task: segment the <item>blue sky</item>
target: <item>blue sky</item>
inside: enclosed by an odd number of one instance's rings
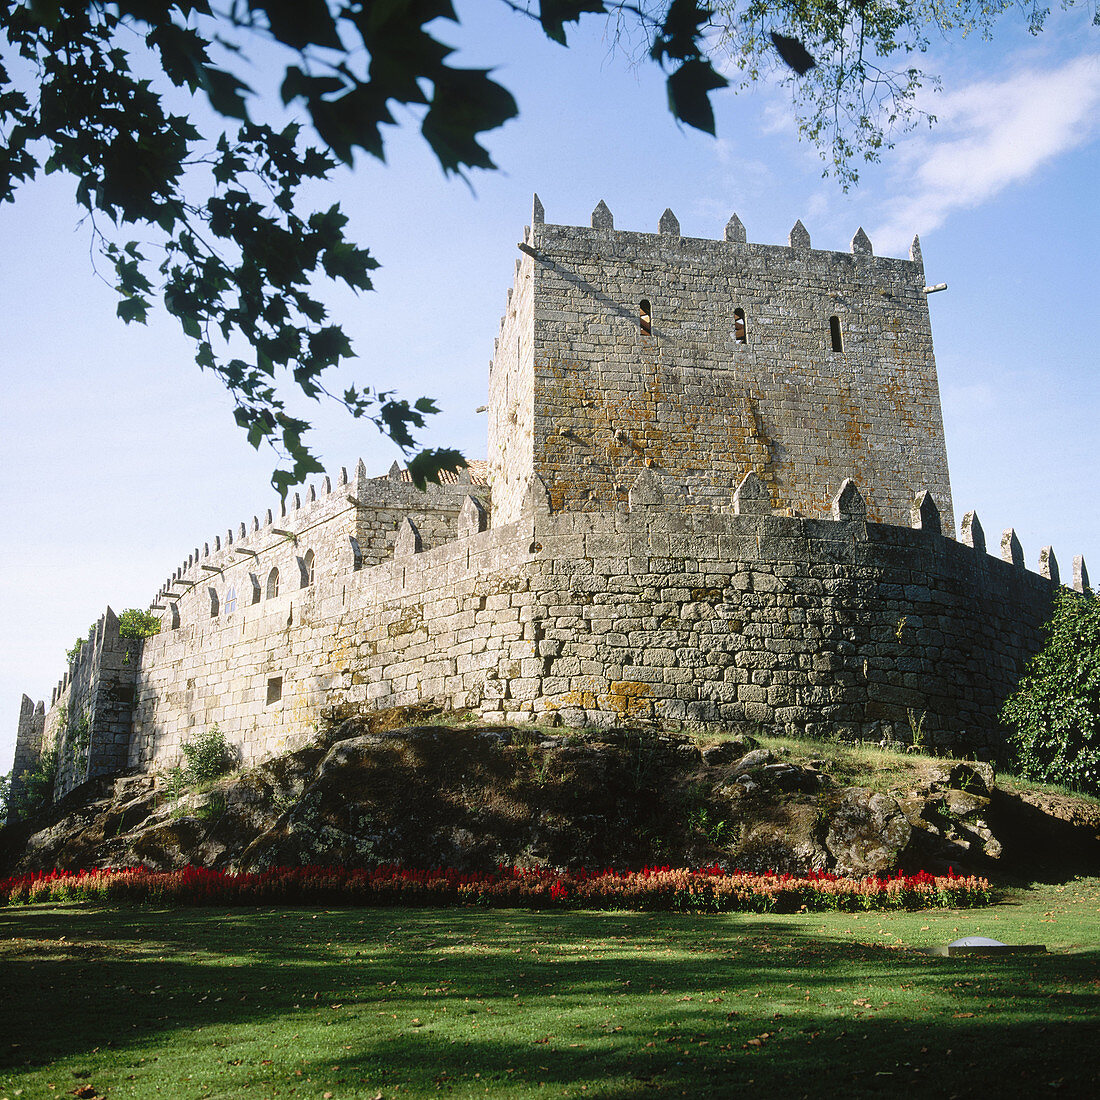
[[[934,43],[924,62],[943,77],[943,91],[928,100],[940,123],[901,139],[847,196],[822,173],[816,150],[799,141],[783,94],[770,87],[715,97],[718,140],[678,127],[667,113],[662,78],[653,68],[634,69],[610,48],[602,21],[591,18],[573,33],[569,51],[543,40],[535,27],[485,1],[458,5],[464,26],[441,31],[470,66],[491,66],[520,103],[520,118],[486,139],[500,171],[448,182],[411,126],[391,133],[387,165],[362,161],[316,201],[342,203],[357,237],[381,263],[372,294],[327,296],[359,352],[343,377],[436,397],[442,409],[423,441],[485,456],[486,368],[534,190],[542,196],[548,222],[585,225],[596,202],[606,199],[620,228],[655,232],[661,212],[671,206],[685,235],[719,238],[731,213],[738,212],[752,241],[779,244],[800,217],[818,248],[843,249],[862,225],[880,254],[903,256],[919,232],[929,282],[950,285],[930,300],[956,514],[976,507],[993,549],[1004,527],[1015,526],[1032,569],[1043,546],[1053,544],[1065,577],[1081,552],[1100,579],[1100,527],[1092,481],[1098,463],[1100,287],[1100,35],[1083,11],[1056,12],[1038,38],[1010,19],[990,42]],[[0,331],[3,353],[0,513],[6,518],[0,591],[0,771],[9,767],[21,694],[45,699],[64,670],[64,652],[106,608],[146,607],[164,579],[192,549],[276,503],[268,482],[273,455],[248,447],[215,380],[198,372],[186,340],[162,317],[143,328],[114,321],[115,294],[95,273],[87,226],[80,225],[71,182],[54,176],[33,185],[0,212]],[[315,424],[312,443],[331,472],[362,457],[371,473],[383,473],[399,454],[369,426],[305,401],[300,408]]]

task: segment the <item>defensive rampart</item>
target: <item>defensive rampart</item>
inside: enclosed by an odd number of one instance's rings
[[[391,559],[369,568],[335,570],[328,580],[263,602],[259,610],[196,623],[148,640],[140,667],[130,764],[157,767],[176,758],[181,737],[216,723],[250,760],[309,737],[328,708],[397,706],[424,701],[509,719],[547,718],[576,726],[660,721],[667,724],[778,727],[805,734],[848,730],[852,736],[925,741],[960,751],[991,750],[1001,738],[997,712],[1040,640],[1057,578],[1027,571],[1010,535],[1007,561],[987,554],[977,517],[967,516],[966,544],[943,536],[935,504],[926,495],[914,511],[917,528],[869,523],[859,491],[848,481],[828,520],[772,515],[763,483],[750,474],[726,512],[685,513],[667,505],[668,487],[647,471],[634,485],[628,507],[615,513],[551,513],[545,488],[534,482],[519,521],[486,531],[472,521],[453,539],[426,550],[407,538]],[[1049,551],[1042,560],[1048,573],[1057,568]]]
[[[383,477],[368,478],[363,463],[196,547],[166,580],[153,604],[163,630],[145,642],[120,638],[112,611],[96,625],[46,707],[23,700],[15,779],[53,748],[60,759],[56,794],[91,776],[174,765],[186,739],[217,724],[246,763],[309,739],[327,714],[429,701],[491,717],[584,726],[647,723],[780,728],[797,734],[830,732],[993,754],[1003,738],[998,710],[1038,646],[1060,576],[1049,546],[1030,573],[1013,532],[1005,532],[999,557],[987,553],[978,517],[968,512],[956,540],[921,255],[916,240],[908,260],[876,257],[861,230],[847,253],[814,251],[800,221],[785,246],[751,244],[735,215],[720,242],[685,238],[668,210],[655,234],[619,232],[602,202],[590,227],[546,226],[537,197],[496,344],[489,379],[489,460],[420,493],[396,465]],[[1089,587],[1083,561],[1077,559],[1073,587]]]
[[[675,487],[644,470],[618,512],[554,513],[542,482],[533,481],[517,521],[487,530],[485,509],[465,491],[448,539],[428,548],[407,519],[398,525],[392,558],[365,567],[335,538],[314,540],[313,576],[251,604],[224,604],[212,615],[202,592],[189,604],[203,611],[143,642],[117,642],[117,623],[105,616],[53,698],[44,741],[60,745],[59,729],[85,713],[89,742],[61,772],[59,794],[85,777],[130,768],[163,768],[177,761],[182,740],[216,724],[248,762],[310,739],[327,712],[432,702],[490,717],[598,726],[660,722],[667,725],[777,727],[796,733],[836,733],[925,743],[958,751],[991,753],[1003,738],[997,711],[1040,642],[1058,577],[1052,552],[1042,554],[1043,576],[1025,569],[1016,536],[1006,532],[1005,559],[988,555],[977,516],[966,516],[963,543],[944,536],[930,495],[917,502],[913,528],[869,522],[855,484],[846,482],[827,519],[772,515],[766,485],[749,474],[726,509],[706,514],[675,509]],[[310,529],[307,523],[280,545],[293,559]],[[19,749],[33,756],[33,711]],[[1087,586],[1083,563],[1077,562],[1074,584]]]
[[[775,516],[767,507],[767,488],[752,476],[741,487],[735,513],[677,514],[666,509],[651,485],[635,487],[629,512],[549,515],[536,528],[532,579],[538,652],[544,660],[537,710],[556,712],[569,724],[656,719],[693,725],[758,725],[802,733],[847,732],[855,737],[912,741],[915,729],[928,743],[960,751],[993,750],[1003,739],[997,711],[1040,643],[1057,578],[1057,566],[1048,550],[1042,560],[1053,578],[1025,570],[1014,534],[1008,534],[1009,561],[988,555],[976,515],[968,514],[965,532],[972,545],[944,537],[931,497],[923,497],[912,528],[867,522],[864,503],[849,481],[828,519]]]

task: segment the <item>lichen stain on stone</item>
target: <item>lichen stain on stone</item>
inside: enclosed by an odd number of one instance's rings
[[[633,681],[611,681],[607,694],[600,696],[599,701],[601,708],[612,711],[618,715],[620,719],[651,717],[653,712],[652,689],[648,683]]]

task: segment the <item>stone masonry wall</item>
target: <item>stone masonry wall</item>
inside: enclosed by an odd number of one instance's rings
[[[533,427],[517,423],[507,445],[517,446],[533,435],[532,470],[544,479],[556,510],[600,510],[621,503],[640,468],[650,467],[682,487],[685,508],[706,511],[727,500],[747,468],[755,471],[768,487],[773,508],[821,516],[844,477],[853,477],[865,491],[870,519],[903,524],[916,491],[931,490],[950,532],[954,531],[948,470],[922,263],[917,243],[909,260],[876,257],[861,230],[848,253],[813,250],[801,222],[792,230],[790,247],[750,244],[735,217],[722,241],[684,238],[667,210],[657,234],[618,231],[602,203],[588,228],[541,224],[539,205],[523,249],[532,273],[516,283],[509,302],[519,324],[533,295],[534,377]],[[512,346],[510,311],[497,354],[503,371]],[[497,522],[514,519],[516,501],[499,496]],[[842,350],[833,350],[830,318],[836,317]],[[649,306],[648,333],[642,330],[641,302]]]
[[[465,496],[474,491],[489,509],[488,486],[472,484],[468,473],[448,484],[433,485],[421,493],[396,466],[385,477],[369,478],[361,461],[350,479],[343,469],[334,485],[330,477],[303,492],[292,494],[283,507],[229,529],[197,549],[175,570],[158,593],[156,605],[166,631],[227,616],[259,604],[273,595],[308,588],[314,579],[327,580],[391,557],[402,523],[411,520],[425,549],[453,538]]]
[[[472,706],[488,713],[501,710],[500,696],[532,700],[537,690],[529,605],[530,580],[523,569],[530,556],[530,520],[499,529],[481,531],[417,553],[411,544],[398,544],[396,557],[370,568],[331,570],[304,589],[290,590],[231,616],[207,619],[146,640],[138,691],[130,765],[144,768],[171,765],[179,754],[181,739],[217,724],[248,762],[313,737],[325,712],[348,705],[363,708],[403,705],[429,699],[454,708]]]
[[[919,724],[928,743],[965,750],[990,748],[1002,740],[997,713],[1041,639],[1054,588],[1051,580],[985,553],[977,525],[978,548],[944,537],[932,523],[922,529],[867,523],[861,513],[837,521],[756,514],[677,514],[645,507],[612,514],[567,513],[543,517],[534,534],[540,552],[532,567],[539,655],[545,660],[537,711],[558,714],[570,725],[653,720],[700,725],[762,724],[810,734],[847,728],[854,736],[911,740],[911,724]]]
[[[182,738],[217,723],[248,761],[308,739],[327,710],[402,705],[427,700],[509,719],[555,718],[572,726],[656,721],[691,726],[769,726],[811,734],[848,729],[852,736],[910,740],[915,725],[929,744],[969,751],[993,749],[1003,735],[996,716],[1028,658],[1039,647],[1054,588],[1052,580],[985,553],[976,519],[966,526],[974,547],[941,535],[933,506],[918,513],[922,528],[867,523],[859,494],[849,491],[836,520],[774,516],[748,494],[733,511],[705,514],[671,510],[638,485],[629,511],[551,514],[537,482],[517,523],[467,535],[418,553],[407,542],[393,559],[280,595],[232,619],[208,619],[146,641],[136,704],[131,766],[163,766],[174,761]]]
[[[141,639],[120,638],[118,619],[109,607],[92,629],[53,693],[41,723],[40,747],[58,752],[58,769],[54,795],[60,797],[87,779],[116,773],[126,768],[131,734],[131,711],[134,695],[134,683],[141,659]]]
[[[44,701],[36,703],[25,693],[22,698],[17,730],[16,746],[11,773],[8,804],[7,823],[12,823],[18,819],[16,804],[24,789],[23,773],[34,771],[40,756],[45,725]]]
[[[992,750],[1002,737],[996,713],[1040,643],[1058,573],[1052,554],[1044,550],[1046,577],[1024,570],[1017,542],[1007,539],[1010,562],[987,555],[977,518],[968,514],[962,543],[943,536],[931,498],[920,501],[913,528],[867,522],[864,504],[849,482],[832,507],[838,518],[818,519],[771,515],[766,486],[750,475],[723,511],[700,513],[670,507],[657,476],[645,469],[620,511],[552,514],[549,495],[537,479],[528,489],[517,522],[485,530],[486,517],[467,499],[450,538],[426,550],[403,528],[387,561],[358,568],[349,556],[329,561],[319,542],[313,582],[213,616],[198,614],[155,637],[119,645],[113,614],[104,618],[57,690],[45,722],[47,748],[86,711],[91,735],[87,757],[74,754],[59,782],[59,795],[89,775],[171,766],[184,739],[217,724],[247,763],[310,739],[327,712],[432,702],[509,720],[549,719],[579,726],[659,721],[690,726],[773,726],[810,734],[849,729],[852,736],[909,740],[916,726],[929,744],[966,751]],[[341,524],[330,524],[334,553]]]
[[[489,476],[494,502],[494,523],[509,523],[518,518],[533,467],[535,379],[533,365],[535,284],[537,269],[530,256],[524,255],[516,264],[513,287],[509,290],[506,309],[494,347],[489,376],[488,432]]]

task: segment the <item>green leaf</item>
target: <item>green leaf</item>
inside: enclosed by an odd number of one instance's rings
[[[675,117],[695,128],[714,135],[715,130],[715,120],[709,97],[710,92],[727,86],[728,81],[713,70],[709,62],[698,60],[691,60],[683,63],[668,79],[667,84],[670,109]]]
[[[461,453],[452,449],[424,449],[417,454],[406,464],[415,487],[423,491],[428,482],[438,483],[443,472],[455,473],[466,467],[467,463]]]
[[[578,23],[582,14],[606,14],[606,5],[598,0],[541,0],[539,18],[544,32],[548,37],[564,46],[567,46],[565,23]]]
[[[329,4],[324,0],[250,0],[250,7],[260,9],[266,12],[271,33],[277,41],[296,50],[303,50],[312,45],[338,50],[343,46]]]
[[[251,88],[233,74],[207,65],[202,68],[201,83],[214,110],[224,116],[244,121],[248,119],[247,108],[244,98],[244,93],[251,93]]]
[[[119,302],[116,308],[117,316],[126,323],[130,323],[136,321],[140,323],[147,323],[148,303],[140,298],[128,298]]]
[[[447,173],[457,172],[464,166],[491,169],[494,165],[487,152],[475,139],[478,134],[499,126],[518,114],[516,102],[508,91],[488,78],[488,72],[483,70],[447,70],[435,78],[435,85],[430,108],[422,123],[421,131]]]

